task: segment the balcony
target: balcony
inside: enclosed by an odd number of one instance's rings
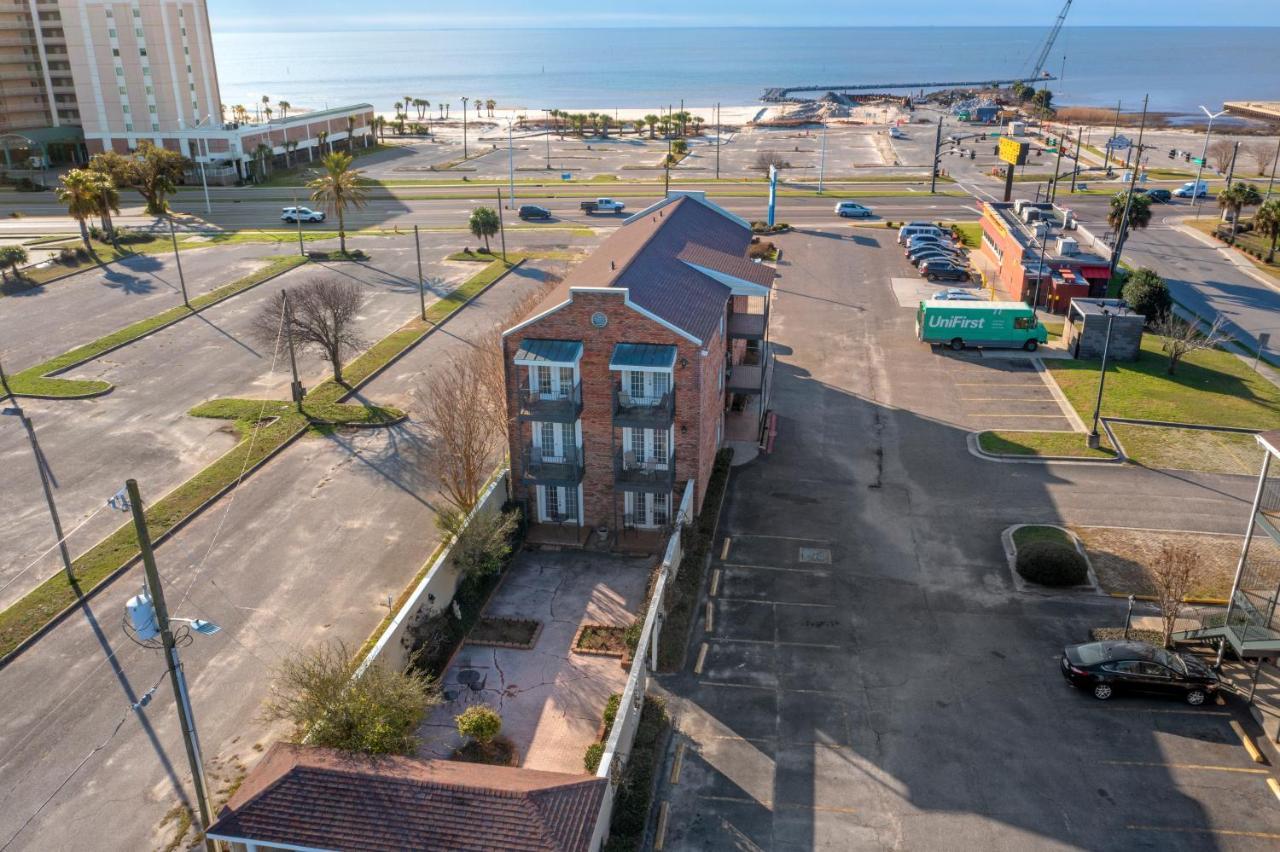
[[[518,419],[525,421],[572,423],[580,417],[582,410],[582,400],[581,383],[577,382],[570,390],[553,392],[530,389],[526,383],[517,388]]]
[[[764,340],[767,328],[767,315],[752,313],[732,313],[728,319],[727,330],[729,339]]]
[[[623,390],[619,383],[615,383],[613,389],[613,414],[615,427],[652,428],[664,428],[670,426],[674,419],[674,391],[669,391],[657,397],[635,397]]]
[[[522,455],[521,474],[525,482],[537,485],[575,487],[583,480],[583,468],[581,452],[578,448],[566,448],[561,456],[544,456],[542,449],[535,447],[526,447]]]
[[[615,486],[622,491],[647,492],[654,491],[668,493],[672,490],[675,479],[676,456],[673,449],[664,462],[653,459],[638,461],[634,452],[620,449],[615,452],[614,460]]]

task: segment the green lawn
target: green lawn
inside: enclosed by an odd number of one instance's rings
[[[1060,544],[1075,549],[1075,543],[1071,536],[1064,530],[1056,526],[1040,525],[1028,525],[1017,528],[1012,535],[1015,547],[1024,547],[1037,542],[1050,542]]]
[[[215,400],[196,409],[199,416],[224,416],[235,421],[242,433],[256,431],[252,438],[247,437],[202,471],[149,505],[145,514],[152,540],[157,540],[218,492],[234,484],[247,469],[260,462],[314,424],[283,401]],[[340,403],[383,366],[421,340],[434,326],[462,307],[510,268],[497,260],[428,308],[428,319],[415,318],[350,362],[344,369],[345,386],[327,380],[305,396],[304,408],[333,422],[381,422],[400,415],[395,409],[376,407],[365,413],[351,411],[362,407]],[[62,572],[56,573],[0,614],[0,657],[6,656],[84,593],[99,585],[139,552],[132,524],[126,524],[72,562],[73,578]]]
[[[50,374],[93,358],[108,350],[133,341],[159,328],[191,315],[196,311],[249,289],[278,274],[306,262],[305,258],[295,255],[271,258],[256,271],[235,281],[192,299],[190,308],[180,305],[131,325],[20,372],[10,378],[11,389],[19,396],[81,397],[103,394],[111,389],[111,384],[98,380],[73,380],[50,377]]]
[[[1256,475],[1260,468],[1263,451],[1252,434],[1169,428],[1114,423],[1110,425],[1128,455],[1136,462],[1150,468],[1191,470],[1244,475]]]
[[[10,273],[5,281],[0,284],[0,296],[35,287],[82,270],[101,266],[119,259],[132,253],[129,246],[123,246],[118,252],[110,243],[104,243],[92,240],[94,255],[86,259],[77,259],[69,263],[55,263],[25,271],[20,278]],[[84,247],[81,239],[67,239],[65,247],[73,250]],[[51,242],[62,242],[61,238]]]
[[[951,224],[951,227],[957,230],[961,235],[964,245],[969,248],[976,248],[981,245],[982,233],[982,227],[980,222],[956,222]]]
[[[1270,240],[1257,233],[1248,232],[1238,234],[1236,238],[1236,249],[1256,267],[1272,276],[1280,278],[1280,249],[1278,249],[1273,261],[1269,263],[1265,260],[1270,251]],[[1196,220],[1189,220],[1185,223],[1204,233],[1212,235],[1215,229],[1220,223],[1216,216],[1212,215]],[[1249,220],[1242,219],[1242,223]],[[1254,254],[1261,254],[1260,258]]]
[[[1103,416],[1108,416],[1249,428],[1262,430],[1280,428],[1280,390],[1253,372],[1234,355],[1220,350],[1201,351],[1185,356],[1173,377],[1167,374],[1167,358],[1160,349],[1161,339],[1148,333],[1143,340],[1141,356],[1136,362],[1114,362],[1109,365],[1102,409]],[[1099,362],[1082,360],[1046,360],[1045,366],[1082,419],[1091,419],[1098,386]]]
[[[981,432],[978,436],[979,446],[983,451],[996,454],[1023,456],[1055,456],[1100,459],[1115,458],[1116,454],[1105,434],[1101,434],[1101,446],[1096,450],[1087,447],[1087,434],[1072,432],[998,430]]]

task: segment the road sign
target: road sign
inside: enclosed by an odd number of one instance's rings
[[[1196,157],[1192,157],[1190,162],[1200,166],[1207,164],[1204,158]]]
[[[1108,145],[1113,150],[1125,150],[1133,146],[1130,139],[1122,135],[1116,135],[1109,140]]]
[[[999,159],[1012,165],[1025,165],[1030,147],[1029,143],[1019,141],[1005,137],[999,139],[998,147]]]

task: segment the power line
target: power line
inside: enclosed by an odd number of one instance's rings
[[[56,548],[61,546],[76,532],[87,524],[110,505],[108,501],[98,508],[83,521],[56,541],[36,557],[36,559],[16,574],[0,587],[1,592],[44,559],[50,553]]]

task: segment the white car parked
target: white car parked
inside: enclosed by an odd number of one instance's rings
[[[322,211],[315,211],[305,207],[287,207],[282,209],[281,221],[292,223],[299,221],[306,222],[321,222],[325,221],[325,213]]]

